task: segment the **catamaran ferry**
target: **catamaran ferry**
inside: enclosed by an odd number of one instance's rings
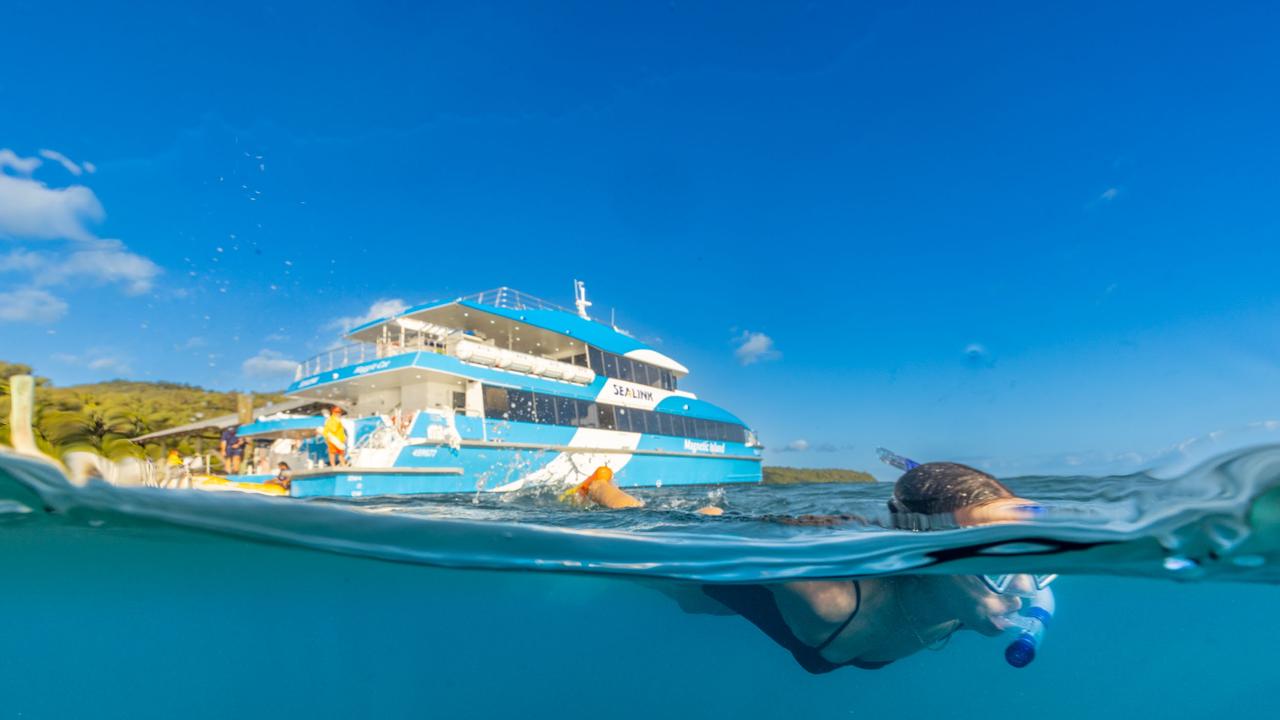
[[[346,410],[347,462],[328,466],[319,430],[326,418],[316,415],[268,415],[238,429],[238,437],[263,445],[273,439],[270,467],[285,457],[293,469],[289,493],[296,497],[334,497],[514,490],[533,485],[561,487],[582,482],[599,467],[608,466],[620,487],[760,482],[762,450],[753,431],[733,414],[678,387],[689,369],[617,328],[591,319],[583,283],[575,283],[576,312],[505,287],[465,297],[420,305],[349,330],[345,345],[302,362],[286,394],[308,407],[338,407]]]

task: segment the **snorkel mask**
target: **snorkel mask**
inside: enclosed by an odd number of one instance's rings
[[[995,624],[1015,636],[1004,652],[1006,661],[1014,668],[1024,668],[1033,661],[1055,611],[1055,601],[1053,592],[1048,586],[1059,576],[1055,574],[1032,575],[1020,574],[984,575],[976,576],[989,591],[1001,595],[1015,595],[1027,601],[1022,609],[994,619]],[[905,472],[919,466],[917,462],[879,447],[876,452],[882,461]]]

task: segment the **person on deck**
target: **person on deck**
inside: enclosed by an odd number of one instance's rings
[[[328,466],[335,466],[346,464],[347,452],[347,435],[345,427],[342,422],[343,408],[334,406],[324,424],[322,433],[328,450]]]
[[[224,470],[229,474],[240,474],[246,440],[237,436],[238,426],[232,425],[221,432],[220,453],[222,457]]]
[[[288,463],[282,461],[278,463],[278,470],[276,475],[272,478],[266,481],[268,483],[278,485],[286,490],[290,490],[292,474],[291,468]]]
[[[819,675],[846,666],[874,670],[927,648],[937,647],[962,629],[988,636],[999,635],[1010,626],[1009,618],[1027,602],[1041,595],[1056,575],[999,575],[929,575],[798,581],[774,584],[710,584],[701,586],[696,597],[684,589],[664,590],[690,612],[722,614],[726,609],[745,618],[791,654],[806,671]],[[928,463],[911,469],[896,482],[889,508],[896,527],[913,530],[929,525],[957,527],[1032,520],[1042,512],[1040,505],[1019,497],[992,476],[970,467],[954,463]],[[595,489],[598,478],[588,484],[581,498],[609,507],[638,507],[636,499],[616,487]],[[809,516],[789,524],[832,525],[828,518]],[[707,607],[706,598],[713,600],[719,607]],[[840,516],[836,521],[848,521],[853,516]]]

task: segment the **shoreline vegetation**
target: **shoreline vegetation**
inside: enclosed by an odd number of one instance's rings
[[[131,457],[160,459],[171,446],[184,455],[198,454],[216,448],[216,438],[183,438],[174,443],[151,443],[140,447],[129,438],[236,412],[238,393],[207,390],[196,386],[170,382],[115,380],[62,387],[54,386],[47,378],[36,377],[36,403],[33,421],[36,444],[43,453],[56,458],[73,451],[88,451],[113,460]],[[764,484],[837,483],[868,483],[876,481],[870,474],[854,470],[833,468],[819,469],[765,466]],[[31,366],[0,361],[0,444],[10,445],[9,416],[10,400],[9,379],[12,375],[32,375]],[[263,402],[279,402],[284,396],[265,394],[254,396]]]

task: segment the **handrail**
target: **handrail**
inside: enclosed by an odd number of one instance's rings
[[[577,313],[562,306],[506,286],[496,288],[465,296],[459,297],[458,300],[464,300],[511,310],[555,310],[572,314]]]
[[[295,372],[295,380],[324,372],[328,372],[348,365],[400,354],[411,350],[395,346],[395,352],[389,352],[388,344],[359,342],[333,348],[318,354],[300,362]]]

